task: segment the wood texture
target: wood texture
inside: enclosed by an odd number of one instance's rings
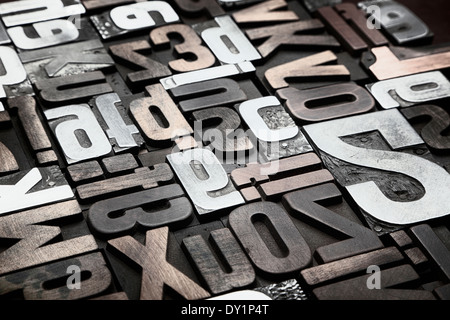
[[[286,213],[280,206],[275,203],[269,202],[259,202],[244,205],[232,211],[229,216],[228,225],[255,266],[259,271],[272,276],[292,275],[310,264],[312,260],[311,252],[306,242]]]
[[[262,57],[266,58],[274,53],[281,47],[300,47],[304,46],[321,47],[339,47],[340,45],[333,36],[318,34],[305,35],[306,32],[317,32],[317,30],[323,29],[323,25],[317,18],[312,20],[305,20],[282,24],[278,24],[274,26],[247,29],[245,32],[249,39],[254,41],[266,39],[262,44],[257,47]]]
[[[42,122],[38,114],[38,111],[34,97],[30,96],[20,96],[8,99],[8,104],[10,108],[17,109],[19,118],[29,142],[32,148],[35,153],[46,152],[46,157],[42,157],[40,162],[38,158],[38,164],[45,164],[57,162],[57,155],[52,149],[52,145]]]
[[[202,44],[202,40],[190,26],[185,24],[173,24],[171,25],[163,26],[153,30],[150,33],[150,38],[155,45],[165,45],[170,44],[170,37],[182,38],[184,40],[174,45],[175,56],[180,57],[184,55],[189,55],[190,59],[188,60],[181,58],[167,62],[169,66],[172,70],[179,72],[187,72],[210,67],[214,65],[216,58],[207,47]],[[195,55],[195,59],[191,57]]]
[[[147,40],[138,40],[136,41],[128,42],[110,46],[109,49],[112,55],[119,63],[123,63],[133,69],[138,69],[138,71],[131,72],[126,74],[126,80],[133,84],[169,76],[172,74],[167,66],[159,62],[147,57],[138,51],[142,51],[142,52],[151,50],[151,46]]]
[[[425,142],[433,151],[442,152],[448,152],[450,149],[450,136],[444,133],[450,126],[450,117],[446,110],[436,105],[421,105],[419,106],[409,107],[401,110],[402,114],[411,122],[421,121],[419,119],[431,119],[420,131],[421,136]]]
[[[0,296],[6,295],[15,291],[21,290],[25,300],[70,300],[87,298],[102,293],[111,285],[112,280],[112,276],[101,253],[96,252],[68,259],[51,263],[45,265],[7,275],[0,277]],[[70,266],[75,266],[79,268],[79,275],[81,280],[79,289],[70,289],[66,284],[71,282],[67,271]],[[89,277],[85,279],[87,273]]]
[[[132,233],[137,230],[145,230],[165,226],[178,227],[183,227],[192,220],[193,210],[192,206],[179,185],[175,184],[164,186],[103,200],[95,203],[90,207],[88,215],[88,222],[95,232],[101,235],[109,237]]]
[[[424,252],[427,256],[432,262],[440,276],[446,281],[450,281],[450,254],[449,250],[442,241],[438,237],[430,226],[425,224],[421,224],[410,228],[411,235],[415,241],[417,241]]]
[[[128,153],[126,154],[118,155],[102,159],[102,163],[106,171],[111,174],[116,174],[118,173],[131,171],[135,169],[139,166],[135,158],[132,154]]]
[[[172,180],[173,174],[170,168],[167,164],[158,164],[152,169],[147,167],[134,169],[134,173],[120,176],[87,184],[81,185],[76,188],[78,196],[81,200],[91,200],[101,196],[112,195],[118,192],[132,191],[138,189],[147,189],[157,187],[159,183]]]
[[[89,98],[93,96],[108,93],[114,91],[106,81],[104,74],[100,71],[94,71],[85,73],[55,78],[38,80],[35,84],[36,88],[40,91],[40,96],[46,103],[67,103],[76,102],[76,101]]]
[[[394,247],[389,247],[358,255],[351,256],[347,258],[323,264],[310,268],[302,270],[301,275],[306,283],[311,286],[316,286],[332,280],[338,280],[339,278],[357,273],[361,271],[366,271],[369,266],[374,265],[380,266],[395,262],[402,261],[404,258],[400,251]]]
[[[348,79],[350,75],[349,70],[343,65],[329,65],[329,63],[337,61],[336,55],[330,51],[324,51],[315,54],[279,65],[268,69],[265,73],[265,78],[273,89],[278,89],[286,87],[290,84],[287,82],[289,78],[304,78],[306,79],[314,77],[341,77],[344,79]]]
[[[183,239],[183,245],[195,267],[197,268],[212,294],[218,294],[245,287],[251,285],[255,280],[255,272],[250,262],[229,229],[225,228],[212,231],[208,239],[210,243],[209,246],[200,234]],[[211,253],[214,250],[216,254]]]
[[[356,255],[377,249],[382,248],[383,244],[378,237],[376,233],[360,224],[351,221],[344,217],[339,215],[323,206],[322,203],[333,203],[342,201],[342,195],[335,184],[326,184],[309,188],[284,195],[282,200],[283,204],[290,214],[298,219],[305,220],[321,229],[331,230],[340,235],[345,235],[348,239],[319,248],[315,251],[321,262],[328,262]]]
[[[60,259],[95,250],[98,248],[95,240],[92,235],[81,236],[76,238],[59,241],[49,244],[48,242],[60,236],[62,230],[57,226],[52,226],[53,220],[69,219],[81,215],[81,209],[76,201],[73,200],[48,206],[21,212],[11,215],[0,217],[0,238],[5,239],[18,239],[19,241],[4,251],[0,253],[0,275]]]
[[[290,87],[277,90],[276,95],[282,99],[286,100],[286,106],[295,120],[303,122],[315,122],[329,120],[346,116],[354,115],[370,111],[375,107],[375,101],[367,90],[359,86],[353,82],[348,82],[334,85],[304,90],[300,90]]]
[[[325,23],[330,28],[332,33],[341,41],[346,49],[352,53],[357,53],[367,49],[369,47],[366,43],[346,22],[333,8],[328,6],[320,8],[317,11],[318,14]]]
[[[195,120],[201,124],[201,128],[203,128],[203,132],[200,133],[204,144],[209,143],[210,148],[225,153],[245,152],[253,149],[253,145],[249,138],[245,133],[241,126],[241,121],[238,113],[231,108],[221,107],[215,107],[193,112],[192,115]],[[208,128],[206,124],[211,121],[216,121],[219,120],[219,124],[212,128]]]
[[[370,46],[379,46],[388,45],[389,43],[388,39],[385,37],[381,31],[375,28],[367,28],[367,18],[362,10],[358,9],[355,4],[349,3],[340,3],[334,6],[334,7],[349,24],[355,29],[368,44]]]
[[[143,245],[130,236],[126,236],[108,241],[108,244],[142,267],[142,278],[140,296],[140,300],[161,300],[163,297],[164,286],[168,286],[185,298],[190,300],[207,298],[211,295],[196,283],[166,261],[166,256],[168,237],[168,228],[165,227],[152,230],[146,232],[146,243]]]
[[[13,154],[1,141],[0,144],[0,173],[11,173],[15,171],[19,170],[19,166],[14,155]]]
[[[172,143],[175,138],[189,135],[194,132],[191,127],[168,94],[160,84],[145,87],[149,96],[133,100],[130,104],[130,111],[142,131],[142,133],[149,143],[157,146],[163,144]]]
[[[270,1],[265,1],[240,10],[232,14],[232,16],[237,23],[250,23],[261,22],[265,23],[270,22],[291,21],[298,20],[299,18],[296,13],[290,10],[279,10],[282,8],[286,8],[288,3],[284,0],[268,0]]]
[[[84,182],[97,179],[102,177],[104,173],[103,170],[98,162],[94,160],[95,161],[90,161],[77,164],[71,165],[67,167],[67,171],[72,181],[76,183]]]
[[[313,294],[320,300],[435,300],[434,296],[431,292],[423,290],[401,289],[392,289],[391,287],[417,280],[419,276],[410,265],[403,265],[396,267],[381,271],[380,275],[381,289],[368,289],[367,284],[368,278],[372,275],[366,275],[317,288],[313,290]]]
[[[394,54],[390,47],[385,46],[370,49],[373,56],[374,54],[376,61],[368,68],[378,80],[384,80],[418,73],[443,69],[450,67],[450,51],[448,51],[412,58],[405,58],[401,59]]]

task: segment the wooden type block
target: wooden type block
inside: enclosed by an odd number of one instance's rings
[[[210,292],[214,295],[245,287],[251,285],[255,280],[255,273],[253,268],[248,259],[229,229],[223,228],[211,232],[208,238],[208,242],[200,235],[184,238],[183,242],[183,246],[188,255],[206,283]]]
[[[89,224],[97,234],[105,237],[109,237],[133,233],[136,229],[143,230],[165,226],[179,228],[187,225],[193,219],[193,208],[180,186],[176,184],[172,184],[143,191],[99,201],[95,203],[89,208],[88,219]]]
[[[286,80],[290,78],[303,79],[322,77],[340,77],[344,80],[348,80],[350,76],[349,70],[343,65],[331,65],[328,63],[337,61],[336,55],[330,51],[323,51],[323,52],[315,54],[279,65],[268,69],[265,73],[265,78],[273,89],[279,89],[290,86]]]
[[[262,44],[257,47],[258,50],[263,58],[265,58],[273,54],[281,47],[304,47],[308,46],[319,47],[340,47],[340,44],[330,35],[317,34],[305,35],[306,31],[313,32],[324,28],[323,24],[319,20],[311,19],[312,20],[299,21],[271,26],[248,29],[245,31],[250,40],[256,41],[266,39]]]
[[[0,277],[0,296],[12,295],[16,291],[22,291],[23,298],[26,300],[71,300],[88,298],[105,292],[112,284],[113,277],[100,251],[51,263],[41,266],[17,272]],[[79,287],[74,283],[75,279],[80,280]]]
[[[9,107],[18,111],[18,116],[32,149],[38,158],[38,163],[41,165],[55,164],[58,160],[57,156],[52,148],[52,144],[46,131],[38,111],[34,97],[30,96],[18,96],[20,97],[9,98],[8,103]]]
[[[202,44],[202,39],[200,38],[192,27],[186,24],[171,24],[173,25],[162,26],[155,29],[150,32],[150,38],[153,44],[158,47],[171,45],[171,39],[176,38],[177,40],[172,49],[173,53],[169,53],[165,51],[158,54],[165,56],[161,61],[166,64],[175,72],[188,72],[210,67],[215,64],[216,58],[208,48]],[[169,62],[165,60],[170,59]]]
[[[183,112],[190,112],[213,107],[224,106],[230,106],[236,103],[244,101],[248,98],[245,92],[242,90],[237,81],[227,78],[220,78],[222,79],[217,79],[184,85],[170,90],[171,93],[178,102],[179,106]]]
[[[135,169],[133,173],[87,184],[81,185],[76,188],[79,199],[86,201],[95,199],[101,196],[105,196],[117,194],[119,192],[129,192],[138,189],[148,189],[156,187],[161,183],[172,180],[173,174],[170,168],[167,164],[158,164],[152,169],[147,167]]]
[[[168,286],[186,299],[203,299],[210,296],[208,292],[184,274],[167,262],[166,257],[168,238],[168,227],[157,228],[146,232],[146,243],[143,245],[131,237],[127,236],[107,241],[110,246],[136,263],[142,268],[142,277],[140,295],[140,300],[161,300],[163,297],[164,286]]]
[[[384,223],[389,231],[399,230],[399,225],[406,225],[446,215],[446,210],[439,205],[432,210],[436,203],[444,203],[448,174],[443,168],[426,158],[416,155],[412,152],[408,153],[399,151],[410,147],[413,151],[415,147],[421,145],[423,141],[396,108],[384,111],[361,115],[304,126],[305,131],[319,150],[325,165],[333,174],[339,183],[345,187],[359,207],[372,218],[365,217],[372,229],[378,223],[381,232]],[[431,177],[439,177],[442,181],[437,189],[435,180],[431,183],[426,182]],[[437,200],[424,204],[429,197],[442,197],[442,200]],[[348,171],[345,163],[352,163],[356,166]],[[391,176],[399,173],[402,177],[395,178]],[[356,175],[352,174],[348,175],[349,171],[361,173]],[[367,186],[371,191],[363,191]],[[387,162],[380,160],[390,158]],[[410,180],[404,176],[415,178]],[[366,168],[372,168],[369,172]],[[371,180],[371,183],[363,183]],[[422,210],[421,205],[426,206]],[[420,184],[415,183],[420,180]],[[373,195],[378,192],[378,196]],[[404,210],[405,214],[400,214]]]
[[[330,233],[336,232],[350,238],[335,243],[317,248],[315,253],[320,261],[325,263],[353,256],[377,249],[382,248],[383,245],[376,233],[362,225],[354,222],[328,209],[321,204],[325,203],[342,202],[342,195],[338,188],[333,184],[326,184],[309,188],[287,194],[283,196],[282,203],[291,215],[298,219],[306,221],[311,225],[327,230]]]
[[[403,255],[394,247],[389,247],[362,254],[357,255],[312,267],[301,271],[301,276],[308,285],[313,286],[318,286],[330,281],[336,280],[342,277],[357,273],[362,271],[366,271],[369,266],[374,265],[381,266],[404,260]]]
[[[185,136],[189,136],[193,131],[191,127],[168,94],[160,84],[147,86],[146,90],[149,96],[132,100],[129,107],[130,111],[141,130],[144,137],[150,144],[160,147],[164,145],[172,144],[175,139]]]
[[[393,289],[389,287],[398,286],[419,279],[419,276],[410,265],[404,265],[380,271],[382,272],[379,274],[380,280],[380,289],[370,289],[368,286],[373,275],[366,275],[317,288],[313,290],[313,294],[320,300],[435,300],[434,296],[431,292],[424,290],[402,289]]]
[[[67,76],[49,79],[38,80],[35,85],[40,94],[41,99],[44,101],[46,106],[49,104],[69,104],[74,102],[85,101],[95,95],[100,95],[114,91],[106,81],[104,74],[100,71],[94,71],[77,75]]]
[[[375,108],[375,102],[371,95],[363,88],[353,82],[349,82],[328,86],[304,90],[299,90],[293,87],[289,87],[278,90],[276,93],[279,98],[286,101],[286,106],[289,112],[295,119],[301,123],[306,122],[318,122],[368,112]]]
[[[98,162],[94,160],[95,161],[90,161],[71,165],[67,167],[67,171],[72,181],[77,184],[83,182],[100,179],[104,174],[103,170]]]
[[[131,171],[139,167],[139,166],[136,160],[132,154],[128,153],[126,154],[118,155],[113,157],[105,158],[101,161],[106,170],[109,174],[116,174],[118,173]]]
[[[240,168],[233,170],[230,176],[237,188],[244,192],[251,201],[256,200],[256,194],[254,189],[248,187],[252,186],[256,187],[261,196],[265,199],[277,199],[281,198],[282,194],[299,189],[322,183],[330,182],[334,179],[327,170],[322,169],[321,162],[315,153],[308,153],[275,161],[264,164],[249,163],[245,168]]]
[[[270,0],[264,2],[258,3],[246,8],[239,10],[232,14],[232,16],[236,22],[240,24],[245,23],[253,23],[260,22],[264,23],[271,22],[271,23],[275,22],[292,21],[299,20],[299,18],[295,12],[290,10],[279,10],[282,8],[286,8],[288,4],[285,0]]]
[[[447,281],[450,279],[450,254],[449,250],[442,241],[438,237],[430,226],[425,224],[421,224],[410,228],[410,233],[414,240],[418,242],[420,247],[433,264],[441,277]]]
[[[76,201],[72,200],[25,211],[6,216],[0,217],[0,238],[5,239],[18,239],[19,241],[4,251],[0,253],[0,275],[53,261],[96,250],[98,247],[93,236],[89,235],[82,236],[71,239],[65,239],[52,243],[48,244],[48,242],[60,236],[62,230],[57,226],[52,226],[53,221],[74,218],[81,216],[81,209]]]
[[[304,238],[299,232],[285,211],[278,204],[270,202],[258,202],[244,205],[232,211],[229,216],[228,225],[244,249],[257,270],[272,277],[283,277],[299,271],[309,265],[312,260],[311,252]]]
[[[435,53],[431,53],[423,56],[421,50],[413,51],[407,51],[408,55],[404,55],[398,56],[394,53],[392,48],[385,46],[370,49],[370,53],[362,57],[363,64],[367,65],[372,74],[379,80],[384,80],[424,72],[446,69],[450,67],[450,51],[439,51]]]
[[[431,150],[439,154],[444,153],[448,153],[450,150],[450,138],[445,134],[445,130],[450,126],[450,116],[446,110],[436,105],[421,105],[402,109],[401,112],[409,121],[413,123],[423,118],[430,119],[420,131],[420,135]]]
[[[118,63],[125,66],[125,68],[119,68],[119,71],[132,87],[144,82],[148,83],[150,81],[171,75],[172,73],[167,66],[156,60],[152,56],[151,58],[140,52],[147,52],[151,51],[151,44],[146,40],[138,40],[134,41],[111,45],[109,48],[111,55],[115,58]]]
[[[44,80],[51,78],[74,76],[83,74],[83,73],[103,70],[104,71],[114,66],[114,60],[107,54],[101,41],[96,37],[92,39],[80,42],[72,43],[46,48],[21,52],[19,55],[33,84],[40,83],[40,85],[46,84]],[[75,82],[76,77],[72,80]]]

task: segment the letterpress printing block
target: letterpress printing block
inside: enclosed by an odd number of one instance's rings
[[[183,40],[178,40],[172,49],[173,54],[164,54],[161,51],[160,56],[165,56],[165,59],[170,59],[167,63],[172,70],[178,72],[187,72],[202,69],[213,66],[216,60],[215,57],[208,48],[209,47],[203,45],[201,39],[197,34],[193,28],[185,24],[174,24],[172,25],[158,27],[150,32],[150,38],[153,44],[159,47],[172,44],[170,38],[176,37]],[[171,59],[171,57],[179,57],[184,55],[189,55],[189,59],[181,58],[175,59]]]
[[[0,214],[8,213],[33,207],[73,198],[74,194],[61,172],[57,166],[42,168],[34,168],[28,171],[23,171],[1,178],[1,185]]]
[[[11,215],[0,217],[1,233],[1,238],[8,239],[17,239],[20,241],[5,250],[0,255],[1,266],[0,269],[0,274],[3,274],[33,266],[88,252],[96,250],[98,247],[94,238],[92,235],[87,235],[71,238],[73,239],[63,239],[53,243],[47,244],[52,240],[61,235],[61,230],[59,226],[52,226],[50,221],[57,220],[63,223],[64,219],[67,221],[81,215],[81,209],[75,200],[72,200],[34,209],[24,211]],[[51,192],[56,193],[56,187]],[[38,193],[43,195],[45,190]],[[47,196],[46,203],[50,202]],[[40,205],[46,202],[41,201]],[[51,225],[45,225],[46,222]]]
[[[245,36],[230,16],[225,15],[218,17],[211,21],[194,25],[192,27],[201,37],[222,64],[236,64],[248,61],[259,60],[261,56]]]
[[[9,2],[0,4],[0,15],[5,25],[8,27],[56,19],[85,13],[85,9],[79,0],[43,0],[39,2],[31,0],[26,0],[19,2]]]
[[[78,257],[66,259],[30,269],[6,275],[0,278],[0,296],[8,295],[20,290],[25,300],[71,300],[87,298],[104,292],[110,287],[113,280],[112,275],[101,253],[95,252]],[[66,281],[57,281],[62,279]]]
[[[31,81],[37,85],[41,85],[46,82],[51,78],[65,76],[59,80],[64,82],[65,77],[78,75],[82,73],[109,68],[114,65],[114,61],[106,52],[101,41],[97,39],[93,39],[80,42],[67,44],[54,47],[21,52],[19,55],[24,64]]]
[[[239,192],[234,187],[227,174],[215,155],[211,151],[204,149],[191,149],[183,152],[173,153],[167,156],[168,161],[193,203],[200,218],[206,218],[210,217],[212,213],[236,206],[245,203]]]
[[[233,210],[229,216],[228,225],[235,235],[239,242],[245,249],[248,256],[258,271],[273,276],[287,276],[309,265],[312,260],[311,252],[306,242],[286,213],[282,208],[275,203],[269,202],[260,202],[245,205]]]
[[[445,207],[436,207],[435,203],[445,203],[444,199],[449,191],[446,181],[449,177],[445,170],[430,160],[411,154],[392,150],[399,150],[424,143],[420,137],[396,109],[389,110],[309,125],[303,127],[306,133],[320,152],[325,164],[332,172],[340,184],[344,186],[360,209],[364,212],[382,223],[397,225],[406,225],[444,216],[448,214]],[[381,135],[388,146],[379,143],[376,135]],[[347,172],[359,172],[350,179]],[[360,167],[372,168],[368,171]],[[352,164],[349,168],[345,163]],[[380,170],[387,172],[382,174]],[[367,134],[358,136],[363,133]]]
[[[92,159],[110,154],[112,150],[111,144],[96,119],[89,105],[85,104],[72,105],[46,110],[44,113],[57,139],[66,159],[67,163],[71,164],[82,161]],[[70,116],[75,119],[66,120]]]
[[[194,281],[168,262],[166,256],[168,247],[169,231],[167,227],[163,227],[156,229],[147,231],[144,245],[129,236],[119,238],[108,241],[109,246],[121,253],[142,267],[141,285],[140,292],[140,299],[145,300],[161,300],[164,296],[163,288],[167,285],[185,299],[202,299],[210,297],[209,293]]]
[[[299,129],[275,96],[269,96],[245,101],[236,107],[243,119],[260,145],[265,157],[269,160],[277,159],[307,152],[312,150],[310,146]]]
[[[110,10],[90,17],[92,22],[104,40],[124,35],[145,29],[149,29],[156,26],[179,21],[179,16],[168,2],[162,1],[144,1],[115,7]],[[159,14],[157,18],[156,15],[152,15],[151,12],[158,12]]]
[[[412,300],[434,300],[436,299],[431,292],[424,290],[398,289],[399,286],[403,284],[407,285],[408,283],[419,279],[419,276],[410,265],[403,265],[389,269],[381,270],[379,274],[379,284],[380,289],[370,289],[367,283],[371,284],[371,279],[374,275],[366,275],[324,286],[314,289],[313,292],[317,299],[322,300],[355,300],[385,300],[389,299]],[[395,286],[395,289],[389,288]]]
[[[450,97],[450,81],[439,71],[433,71],[431,72],[422,73],[396,78],[380,81],[372,84],[368,84],[367,87],[371,93],[382,107],[382,108],[387,109],[398,107],[407,107],[421,103]]]
[[[362,55],[361,63],[374,75],[377,80],[384,80],[420,73],[445,69],[450,68],[450,52],[447,47],[437,48],[432,47],[416,48],[412,49],[399,47],[391,47],[383,46],[374,48]]]
[[[192,206],[179,185],[172,184],[143,191],[99,201],[93,204],[89,209],[88,220],[89,224],[98,235],[105,237],[109,237],[127,234],[132,234],[136,229],[143,230],[151,229],[163,226],[178,227],[178,228],[186,226],[192,220],[193,212]],[[113,215],[117,212],[124,212],[118,216]]]
[[[366,11],[367,13],[372,15],[371,18],[383,28],[398,45],[405,45],[414,42],[428,40],[433,37],[433,34],[425,23],[410,10],[405,6],[395,1],[390,0],[388,1],[382,0],[384,1],[365,1],[358,3],[359,7]],[[374,6],[378,7],[375,15],[370,9]]]
[[[65,44],[67,43],[83,41],[97,38],[96,32],[86,17],[74,16],[74,19],[58,19],[34,23],[30,25],[17,26],[7,29],[9,36],[16,47],[20,50],[31,50],[38,49]],[[30,37],[35,34],[38,36],[36,37]]]
[[[354,115],[371,111],[375,106],[375,101],[365,89],[352,82],[338,84],[316,88],[301,90],[291,87],[284,88],[276,91],[276,95],[282,100],[286,100],[286,106],[289,112],[298,123],[313,122],[318,122],[346,116],[350,115]]]
[[[195,267],[200,273],[212,294],[218,294],[245,287],[251,285],[255,280],[255,272],[250,262],[229,229],[224,228],[211,231],[206,238],[199,234],[183,238],[183,248]],[[215,255],[212,251],[218,252]],[[224,271],[223,266],[227,266]]]
[[[284,206],[292,216],[301,221],[307,222],[307,226],[302,226],[301,230],[305,229],[309,232],[309,226],[314,226],[318,229],[333,230],[334,232],[326,232],[332,234],[345,234],[349,239],[317,247],[315,250],[315,257],[320,262],[327,263],[339,259],[346,258],[381,248],[383,245],[376,233],[362,225],[353,212],[349,212],[342,210],[343,206],[336,207],[337,211],[341,211],[342,215],[333,211],[320,204],[325,203],[329,206],[343,202],[342,194],[334,184],[328,183],[317,186],[304,189],[286,194],[283,197],[282,202]],[[311,233],[311,236],[307,238],[312,240],[315,234]]]
[[[46,165],[58,163],[58,158],[55,152],[52,148],[52,144],[43,123],[43,121],[40,116],[34,97],[30,96],[21,96],[8,99],[8,104],[11,109],[17,109],[18,115],[20,121],[33,151],[34,151],[37,161],[41,165]]]
[[[136,149],[145,143],[138,129],[129,117],[125,108],[119,96],[115,93],[111,93],[95,97],[93,101],[94,106],[93,111],[96,115],[100,125],[108,137],[115,153],[118,153],[126,151],[130,149]]]

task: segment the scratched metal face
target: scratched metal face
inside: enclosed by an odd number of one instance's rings
[[[278,305],[271,300],[436,300],[450,300],[450,188],[450,48],[438,38],[445,36],[450,2],[422,1],[419,11],[415,1],[396,1],[314,0],[19,0],[0,3],[0,300],[201,300],[172,305],[152,303],[150,312],[162,311],[169,319],[243,316],[249,319],[285,318],[306,314],[308,306],[294,302]],[[202,300],[214,300],[214,305],[204,306]],[[321,306],[312,304],[315,314]]]

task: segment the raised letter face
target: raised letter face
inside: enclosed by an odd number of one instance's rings
[[[444,216],[450,213],[450,207],[447,200],[450,195],[450,176],[442,167],[426,159],[406,153],[391,151],[368,149],[353,146],[343,141],[343,137],[369,132],[378,131],[393,150],[419,145],[424,143],[420,137],[396,109],[373,113],[305,126],[304,129],[320,151],[340,160],[362,167],[374,168],[384,171],[400,173],[418,181],[424,189],[424,195],[418,199],[411,201],[395,201],[388,198],[372,180],[344,185],[359,207],[368,214],[384,222],[400,225],[410,224]]]
[[[204,149],[194,149],[168,155],[167,159],[193,202],[199,214],[204,215],[219,210],[235,206],[244,203],[244,200],[238,191],[233,186],[227,174],[215,155],[211,151]]]

